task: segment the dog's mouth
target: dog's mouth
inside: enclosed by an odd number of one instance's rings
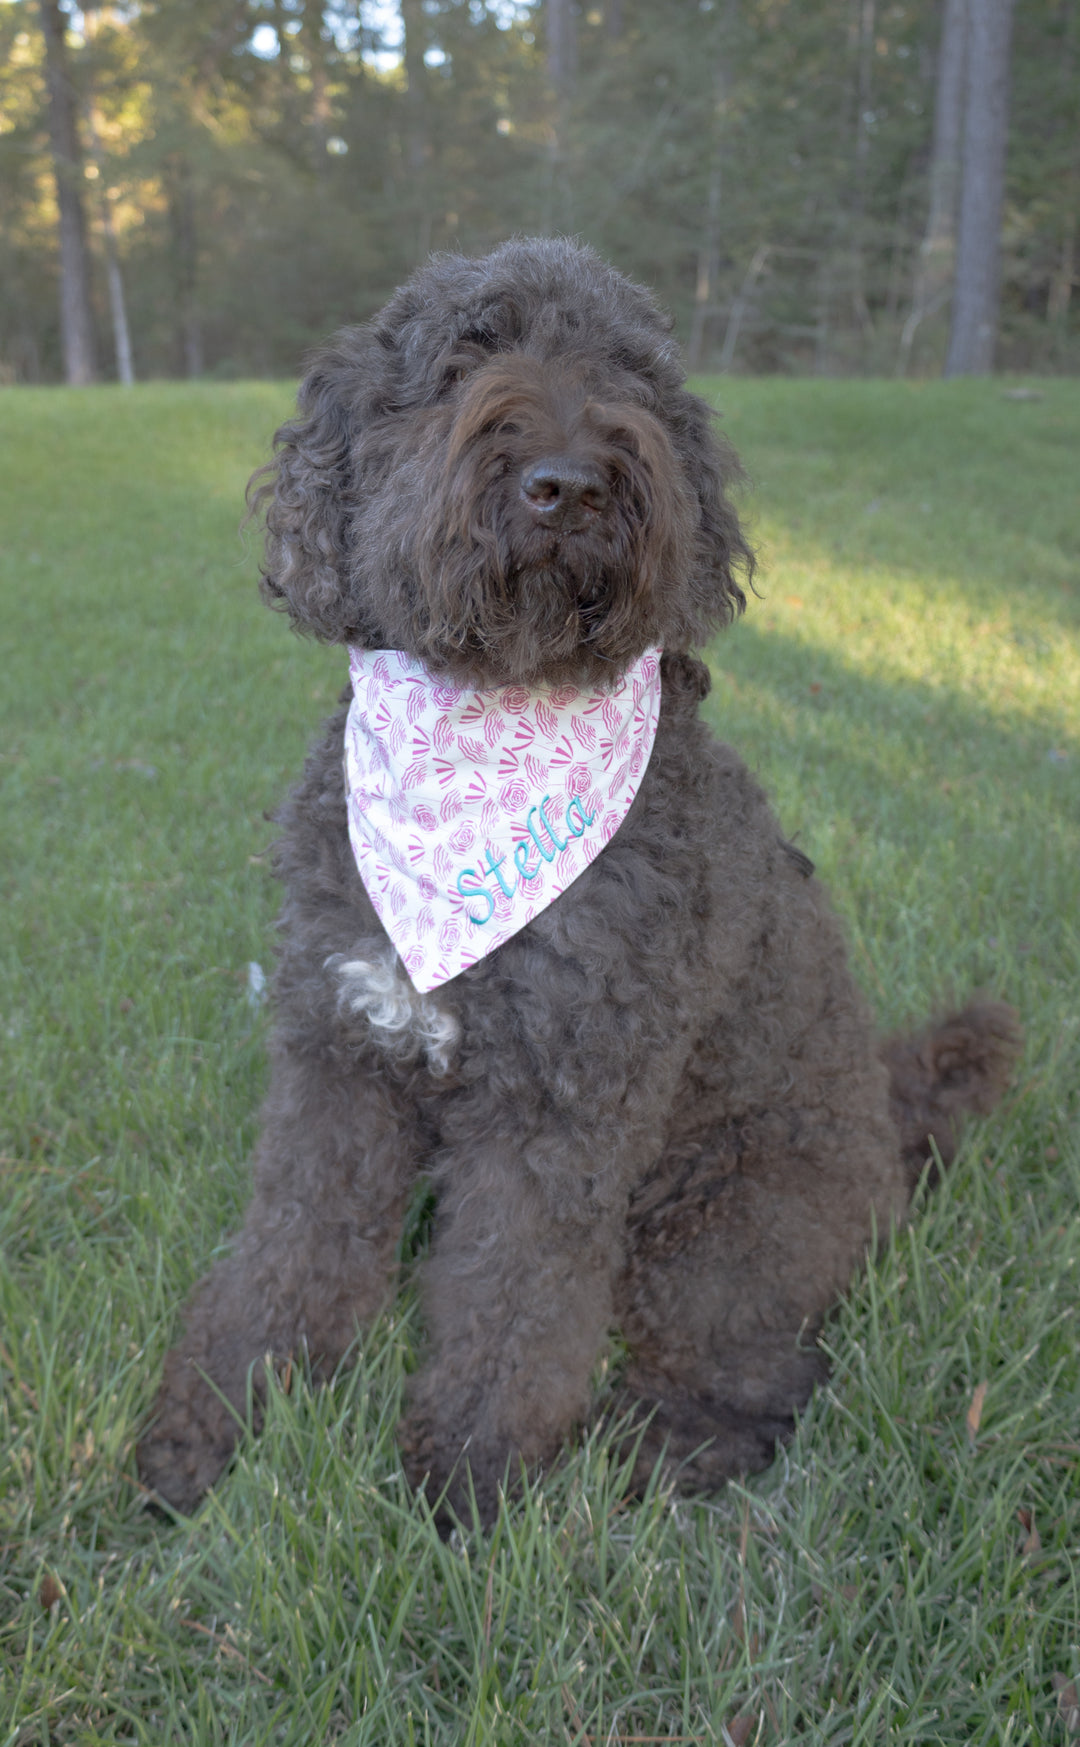
[[[495,507],[492,519],[500,526],[501,552],[509,582],[520,606],[528,608],[528,595],[520,592],[541,579],[571,600],[594,608],[629,584],[628,570],[633,566],[631,528],[607,490],[603,504],[593,503],[555,499],[551,512],[537,511],[522,485],[516,500]]]

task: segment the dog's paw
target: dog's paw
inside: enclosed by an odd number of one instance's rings
[[[166,1412],[146,1433],[137,1445],[136,1454],[137,1471],[149,1504],[168,1507],[169,1511],[188,1517],[194,1512],[204,1495],[220,1476],[231,1458],[237,1441],[235,1427],[230,1435],[209,1436],[207,1428],[189,1423],[180,1427],[171,1422],[173,1417]]]
[[[155,1415],[136,1447],[137,1473],[150,1503],[157,1502],[182,1515],[190,1515],[227,1466],[247,1423],[242,1413],[208,1382],[199,1369],[175,1352],[166,1361],[165,1377],[155,1408]],[[260,1403],[257,1393],[252,1404],[256,1429],[260,1414]]]

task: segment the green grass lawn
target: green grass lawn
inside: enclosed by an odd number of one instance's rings
[[[761,594],[714,650],[710,718],[762,774],[789,831],[815,860],[847,922],[856,966],[884,1025],[902,1024],[974,986],[1005,994],[1020,1007],[1029,1042],[1014,1093],[970,1134],[951,1176],[837,1310],[828,1330],[835,1374],[770,1472],[703,1504],[655,1492],[630,1504],[601,1437],[575,1450],[484,1534],[440,1540],[400,1474],[392,1430],[419,1332],[407,1295],[333,1387],[313,1392],[298,1373],[271,1399],[266,1430],[190,1524],[165,1524],[143,1511],[131,1456],[184,1295],[238,1219],[263,1076],[264,1015],[248,1003],[248,963],[270,964],[275,906],[267,818],[346,675],[343,655],[303,644],[257,603],[253,559],[237,532],[244,483],[291,398],[280,384],[1,391],[0,795],[0,1747],[50,1743],[617,1743],[621,1741],[1062,1744],[1080,1728],[1080,1124],[1080,387],[1061,380],[1014,400],[1000,381],[910,385],[741,379],[708,385],[751,472]]]

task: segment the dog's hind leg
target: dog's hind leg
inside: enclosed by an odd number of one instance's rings
[[[847,1283],[878,1233],[884,1238],[906,1204],[907,1190],[894,1139],[882,1122],[877,1135],[818,1112],[790,1108],[742,1118],[701,1137],[695,1152],[665,1161],[630,1209],[627,1263],[616,1288],[616,1318],[631,1351],[622,1407],[636,1405],[635,1428],[650,1411],[634,1474],[640,1488],[663,1450],[670,1470],[685,1490],[712,1490],[727,1477],[765,1467],[794,1429],[794,1418],[827,1368],[815,1342],[824,1314]]]
[[[672,1150],[630,1204],[628,1263],[618,1284],[616,1314],[632,1351],[626,1386],[631,1398],[652,1411],[637,1461],[635,1482],[642,1484],[662,1451],[681,1485],[690,1490],[709,1490],[726,1476],[767,1466],[826,1367],[815,1340],[823,1317],[870,1247],[904,1212],[911,1187],[929,1156],[931,1134],[946,1164],[956,1152],[958,1115],[992,1108],[1008,1081],[1021,1041],[1015,1014],[1003,1004],[983,1001],[932,1025],[915,1038],[893,1040],[880,1050],[891,1077],[886,1089],[876,1064],[850,1040],[853,1064],[845,1083],[846,1110],[831,1113],[819,1094],[811,1108],[792,1102],[721,1124]]]
[[[255,1158],[255,1195],[234,1246],[196,1288],[186,1309],[184,1337],[168,1356],[153,1422],[139,1445],[138,1464],[145,1485],[179,1511],[190,1512],[227,1462],[242,1428],[250,1377],[257,1411],[265,1361],[306,1351],[319,1368],[331,1368],[363,1325],[373,1319],[393,1291],[403,1210],[416,1164],[416,1121],[378,1077],[331,1059],[299,1058],[279,1047],[263,1118],[263,1132]]]

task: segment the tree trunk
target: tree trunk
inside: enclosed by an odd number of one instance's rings
[[[321,0],[307,0],[303,10],[300,37],[302,49],[309,62],[311,87],[310,115],[312,164],[317,176],[327,168],[327,147],[332,109],[327,61],[327,46],[323,38],[324,10]]]
[[[698,258],[694,305],[687,348],[687,366],[692,373],[700,370],[703,361],[706,330],[710,319],[715,313],[716,284],[719,272],[719,228],[722,182],[721,148],[719,142],[715,147],[709,181],[705,222]]]
[[[55,0],[39,0],[39,13],[44,37],[50,135],[59,215],[60,291],[61,334],[66,381],[79,386],[94,382],[97,374],[83,196],[84,166],[77,124],[77,103],[69,72],[66,48],[66,17]]]
[[[567,99],[570,95],[575,81],[577,69],[577,33],[574,0],[547,0],[546,8],[547,60],[548,75],[552,86],[560,99]]]
[[[430,144],[425,62],[425,26],[422,0],[401,0],[401,13],[404,29],[404,62],[406,77],[406,159],[410,196],[414,217],[415,261],[421,262],[430,253],[432,232],[431,196],[429,184]]]
[[[712,112],[712,144],[704,225],[698,256],[694,306],[687,351],[689,369],[696,371],[701,368],[705,355],[705,340],[710,321],[715,317],[721,254],[721,214],[724,173],[728,154],[729,100],[732,87],[738,0],[725,0],[714,82]]]
[[[173,276],[176,292],[178,345],[184,374],[192,378],[200,376],[205,368],[201,326],[197,298],[198,271],[195,202],[190,165],[183,153],[171,155],[169,163],[169,211],[173,253]]]
[[[872,331],[873,324],[866,295],[865,244],[867,192],[871,139],[871,118],[873,61],[876,23],[876,0],[858,0],[856,110],[854,153],[854,178],[851,271],[851,293],[853,313],[864,338]]]
[[[570,232],[575,229],[573,165],[569,163],[568,142],[571,107],[577,73],[577,20],[575,0],[544,0],[547,70],[549,85],[554,98],[548,130],[547,173],[541,212],[541,230],[546,236],[556,230]]]
[[[1080,210],[1080,133],[1074,136],[1072,156],[1065,182],[1065,196],[1058,262],[1051,276],[1047,304],[1047,318],[1051,328],[1056,329],[1061,341],[1065,341],[1069,307],[1073,288],[1077,275],[1077,235]],[[1071,0],[1066,12],[1062,46],[1062,70],[1071,87],[1076,75],[1076,9]]]
[[[767,263],[771,250],[769,244],[760,244],[756,250],[739,289],[732,301],[719,363],[721,373],[729,373],[733,366],[743,320],[750,306],[755,286]]]
[[[116,360],[117,378],[124,386],[132,386],[135,380],[133,353],[127,316],[122,274],[108,191],[101,188],[101,216]]]
[[[104,174],[106,164],[101,142],[101,117],[92,99],[87,106],[86,117],[91,155],[97,174],[97,187],[114,345],[117,379],[126,387],[135,383],[134,362],[119,253],[109,191]]]
[[[950,339],[944,374],[948,377],[964,374],[987,374],[993,369],[1000,289],[1000,234],[1007,143],[1009,67],[1012,0],[969,0],[970,12],[960,207],[957,241],[957,258]]]
[[[955,260],[956,225],[961,166],[969,0],[945,0],[938,59],[932,151],[929,181],[929,210],[917,268],[911,310],[901,335],[898,374],[903,375],[908,367],[912,345],[919,325],[943,307],[951,292]]]
[[[1072,291],[1077,275],[1077,206],[1080,202],[1080,173],[1072,178],[1075,201],[1066,218],[1061,243],[1059,260],[1051,278],[1047,306],[1047,318],[1051,325],[1058,327],[1064,337]]]

